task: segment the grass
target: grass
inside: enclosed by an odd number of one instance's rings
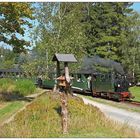
[[[0,123],[6,120],[7,119],[18,110],[25,105],[25,102],[23,101],[15,101],[13,102],[7,103],[7,105],[0,109]]]
[[[36,88],[34,84],[31,80],[25,79],[19,79],[15,80],[13,79],[4,78],[0,79],[0,100],[11,100],[19,97],[20,96],[26,96],[32,94],[36,91]]]
[[[27,96],[27,100],[23,98],[22,100],[22,97],[19,101],[17,98],[17,100],[6,102],[8,101],[1,101],[0,104],[0,123],[4,122],[5,121],[10,117],[11,117],[11,115],[15,113],[25,105],[29,102],[28,98]],[[44,91],[41,89],[37,89],[37,93],[41,93]]]
[[[9,123],[0,128],[0,137],[16,137],[20,138],[22,137],[27,138],[32,137],[32,138],[36,137],[40,138],[51,137],[83,137],[104,138],[109,137],[113,138],[113,137],[117,138],[126,137],[124,138],[133,137],[140,137],[140,134],[131,129],[129,129],[127,125],[121,125],[109,120],[102,114],[98,108],[90,106],[85,105],[79,98],[70,96],[68,97],[68,101],[69,121],[68,126],[69,134],[65,135],[62,134],[61,124],[60,105],[60,98],[58,94],[50,93],[46,94],[48,95],[43,95],[41,96],[31,104],[27,107],[27,109],[19,113],[12,122]]]
[[[34,93],[36,88],[33,82],[27,79],[23,80],[22,79],[18,79],[15,84],[16,88],[15,87],[15,91],[21,93],[19,94],[25,96],[28,95],[33,94]]]
[[[137,101],[139,101],[140,103],[140,87],[135,86],[133,87],[132,87],[129,89],[133,96],[134,96],[136,97],[132,100]]]

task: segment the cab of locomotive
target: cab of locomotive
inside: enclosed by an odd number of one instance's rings
[[[130,87],[129,82],[126,76],[125,75],[121,75],[117,74],[115,77],[114,82],[114,91],[117,92],[128,92],[129,87],[129,85]]]

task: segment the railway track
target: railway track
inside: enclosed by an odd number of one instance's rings
[[[131,101],[124,101],[125,104],[129,104],[135,106],[139,106],[140,108],[140,102],[136,101],[135,101],[129,100]]]

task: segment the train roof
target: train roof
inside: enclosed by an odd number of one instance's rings
[[[94,56],[90,57],[86,56],[83,60],[83,63],[81,68],[79,72],[87,74],[92,73],[98,73],[98,71],[96,67],[97,66],[105,67],[108,68],[112,69],[116,72],[122,75],[124,75],[124,71],[122,65],[119,63],[109,59],[105,59],[98,56]]]

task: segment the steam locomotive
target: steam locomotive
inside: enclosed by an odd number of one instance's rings
[[[120,101],[129,100],[132,98],[134,98],[130,92],[129,91],[130,83],[125,75],[125,74],[121,65],[118,63],[111,60],[105,60],[99,57],[95,56],[93,57],[86,57],[84,60],[84,62],[80,70],[76,73],[71,73],[70,76],[74,78],[73,79],[71,82],[71,88],[73,92],[89,93],[90,94],[94,97],[100,97],[109,99],[114,100]],[[41,87],[46,88],[53,88],[53,87],[56,82],[56,75],[53,73],[49,73],[49,75],[48,79],[42,80]],[[97,68],[97,64],[108,69],[107,71],[103,71],[95,69],[95,64]]]

